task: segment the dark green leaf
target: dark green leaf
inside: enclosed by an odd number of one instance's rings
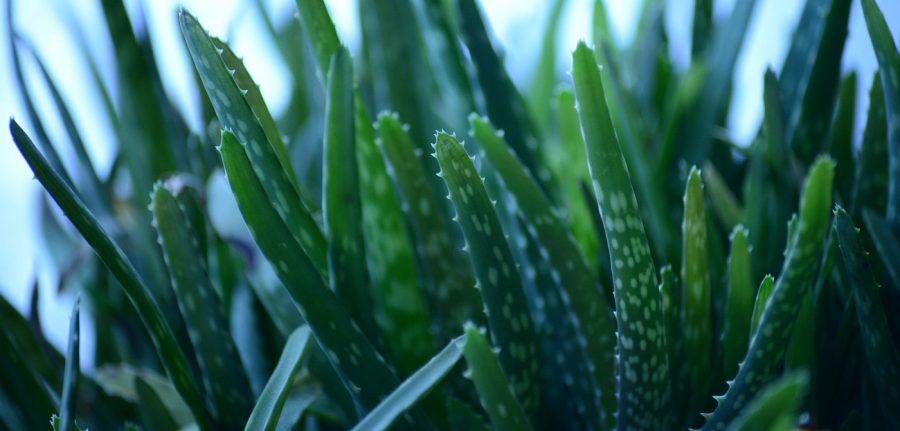
[[[309,327],[301,326],[290,335],[277,364],[259,398],[245,426],[245,430],[274,430],[277,426],[280,415],[293,383],[294,377],[302,364],[311,342],[311,333]]]

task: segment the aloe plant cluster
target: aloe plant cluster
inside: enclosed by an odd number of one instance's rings
[[[0,424],[9,429],[375,429],[624,429],[900,429],[900,121],[900,53],[874,0],[860,0],[878,62],[861,143],[853,145],[857,74],[841,72],[851,0],[807,0],[781,71],[765,73],[764,120],[754,141],[735,145],[721,131],[727,118],[733,71],[756,1],[738,1],[728,17],[714,21],[712,0],[695,0],[690,67],[680,71],[669,59],[662,0],[646,0],[634,43],[623,48],[612,41],[604,2],[594,3],[593,42],[578,44],[571,55],[571,79],[556,75],[555,46],[565,0],[553,1],[537,66],[527,89],[514,86],[475,0],[359,0],[362,49],[353,55],[343,44],[322,0],[298,0],[296,19],[276,23],[257,2],[270,37],[293,79],[288,107],[274,117],[240,57],[184,9],[177,18],[194,68],[203,127],[196,130],[166,96],[148,35],[136,33],[121,0],[101,1],[117,64],[118,100],[114,100],[89,51],[83,52],[94,81],[118,145],[111,172],[98,173],[56,83],[8,16],[9,42],[31,132],[10,120],[12,139],[49,196],[42,204],[42,230],[50,261],[59,264],[60,289],[81,295],[73,310],[67,352],[59,352],[44,339],[36,306],[26,316],[0,301]],[[69,147],[51,141],[26,85],[21,64],[26,55],[34,58],[64,126]],[[92,316],[96,348],[91,369],[80,369],[80,311]],[[224,178],[235,212],[216,204],[215,178]],[[221,217],[241,219],[250,234],[224,229]]]

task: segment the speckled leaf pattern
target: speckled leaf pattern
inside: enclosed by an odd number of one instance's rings
[[[545,197],[538,184],[516,157],[503,138],[486,119],[473,114],[470,118],[472,136],[478,141],[484,151],[484,156],[496,169],[526,222],[526,227],[537,238],[542,258],[550,263],[553,276],[560,287],[565,306],[573,315],[578,334],[577,344],[588,353],[595,391],[602,396],[602,419],[610,429],[614,426],[615,396],[615,320],[600,283],[592,274],[584,257],[580,252],[571,234]]]
[[[825,237],[828,228],[834,170],[834,162],[826,157],[819,157],[811,168],[804,185],[800,205],[800,214],[795,228],[790,230],[784,265],[761,316],[758,328],[751,339],[747,354],[734,380],[729,383],[729,389],[723,397],[717,399],[718,405],[703,427],[706,431],[724,429],[775,374],[781,365],[803,299],[813,282],[813,277],[822,254]]]
[[[278,214],[288,228],[290,233],[302,246],[304,253],[308,255],[322,274],[327,272],[326,254],[327,244],[320,228],[302,201],[247,100],[226,66],[212,40],[194,17],[182,10],[178,16],[182,31],[197,70],[223,129],[229,130],[242,142],[246,143],[247,153],[255,173]]]
[[[805,372],[793,372],[782,377],[764,388],[759,394],[736,419],[729,424],[728,431],[781,430],[785,431],[794,429],[800,412],[802,396],[808,391],[809,375]]]
[[[192,233],[188,221],[173,192],[160,182],[154,186],[151,201],[151,213],[173,288],[203,375],[207,396],[214,409],[214,417],[219,427],[240,428],[252,408],[249,381],[231,335],[221,299],[212,286],[208,270],[195,237]]]
[[[900,428],[900,418],[896,413],[900,408],[900,388],[890,382],[900,381],[900,355],[893,341],[879,290],[880,286],[878,282],[871,262],[873,256],[863,248],[861,235],[844,209],[838,206],[835,212],[834,228],[845,267],[852,282],[852,295],[856,306],[861,338],[866,358],[866,368],[875,382],[880,382],[875,387],[877,402],[881,408],[879,416],[885,420],[888,428]]]
[[[300,368],[312,342],[310,327],[304,325],[298,328],[289,336],[276,366],[260,395],[258,400],[248,420],[244,429],[248,431],[261,430],[271,431],[275,430],[286,400],[293,385],[294,378]]]
[[[737,372],[739,362],[743,359],[747,349],[750,333],[750,326],[753,312],[754,290],[750,265],[750,247],[748,242],[749,232],[741,225],[734,227],[730,236],[731,245],[728,260],[726,302],[723,327],[721,337],[721,343],[723,354],[723,376],[729,379]]]
[[[607,109],[599,70],[591,50],[581,42],[574,52],[573,76],[583,135],[587,150],[591,176],[609,247],[616,305],[618,336],[618,400],[617,427],[622,430],[656,428],[660,426],[661,414],[669,405],[669,374],[664,325],[655,269],[629,174]]]
[[[500,350],[498,356],[515,394],[522,403],[523,408],[534,418],[538,417],[542,404],[540,388],[539,363],[536,334],[523,289],[521,277],[491,200],[488,196],[482,180],[461,143],[453,136],[440,132],[436,135],[435,154],[441,168],[441,175],[450,191],[449,197],[457,210],[456,219],[466,239],[466,247],[478,281],[477,285],[483,300],[493,342]]]
[[[465,337],[462,348],[468,367],[466,374],[476,387],[482,406],[487,412],[491,422],[498,431],[520,431],[532,429],[525,411],[514,393],[512,382],[502,368],[498,355],[489,343],[482,330],[468,324],[465,329]]]
[[[756,333],[764,309],[774,287],[775,280],[772,276],[767,274],[761,282],[757,290],[756,298],[754,302],[749,335],[751,337]]]
[[[317,62],[319,74],[323,84],[325,84],[328,71],[332,56],[340,45],[339,39],[333,22],[323,0],[295,0],[298,11],[298,17],[306,34]]]

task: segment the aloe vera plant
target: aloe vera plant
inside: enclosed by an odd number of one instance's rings
[[[527,74],[508,70],[478,1],[360,0],[360,50],[337,30],[324,0],[297,0],[295,18],[280,22],[256,1],[269,40],[292,74],[286,110],[271,109],[251,71],[228,40],[211,36],[188,10],[177,16],[201,101],[200,128],[167,98],[152,44],[122,0],[102,0],[101,7],[112,44],[118,92],[113,93],[82,38],[79,43],[119,144],[111,172],[97,170],[84,131],[45,60],[7,15],[16,87],[24,103],[28,126],[10,120],[11,139],[47,193],[41,216],[44,245],[63,294],[77,294],[65,348],[58,350],[45,338],[38,306],[25,315],[0,297],[0,429],[146,429],[422,429],[459,430],[838,429],[898,427],[900,354],[900,231],[899,56],[891,25],[874,0],[862,0],[863,15],[878,62],[859,144],[855,141],[858,72],[842,73],[851,1],[807,0],[781,69],[764,74],[764,118],[752,142],[732,143],[723,138],[734,68],[757,2],[741,1],[721,20],[713,0],[694,2],[690,64],[683,69],[669,55],[664,1],[645,1],[634,41],[622,46],[612,36],[605,1],[593,1],[594,49],[582,42],[573,49],[570,76],[558,74],[555,51],[569,1],[550,2],[537,66]],[[24,67],[32,57],[65,133],[52,133]],[[519,87],[513,76],[529,76],[528,85]]]

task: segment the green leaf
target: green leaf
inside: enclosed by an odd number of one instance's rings
[[[206,263],[192,232],[189,220],[172,191],[161,183],[156,183],[151,200],[151,211],[173,288],[201,369],[210,404],[214,407],[214,416],[219,426],[230,428],[239,427],[243,424],[252,407],[249,395],[251,391],[248,378],[231,336],[221,299],[211,284]]]
[[[791,372],[765,387],[753,401],[749,403],[737,418],[729,424],[727,430],[732,431],[773,430],[786,431],[795,429],[800,412],[801,404],[804,394],[808,391],[809,377],[806,372]]]
[[[304,325],[298,328],[289,336],[278,362],[263,390],[260,394],[257,402],[245,426],[245,430],[272,430],[276,429],[281,412],[293,384],[294,378],[301,366],[311,343],[311,333],[309,327]]]
[[[450,341],[448,345],[402,383],[363,419],[354,426],[353,430],[363,431],[370,430],[388,430],[395,421],[416,403],[437,387],[443,379],[453,368],[458,362],[463,353],[461,347],[465,342],[462,336]]]
[[[353,75],[350,55],[346,48],[340,46],[332,58],[327,78],[327,96],[325,110],[325,127],[323,169],[324,227],[328,250],[329,285],[342,301],[350,316],[373,342],[377,343],[377,332],[372,310],[372,302],[365,256],[365,245],[363,238],[358,171],[356,161],[356,136],[354,126]]]
[[[601,214],[609,248],[616,304],[616,314],[619,337],[617,370],[619,403],[617,417],[617,426],[622,429],[659,427],[662,413],[669,404],[669,374],[662,313],[655,269],[629,174],[607,108],[599,69],[594,59],[594,54],[584,43],[580,43],[573,54],[573,74],[583,136],[585,140],[594,188]],[[639,369],[635,364],[655,364],[652,371]]]
[[[317,61],[318,69],[323,85],[325,85],[331,60],[334,53],[341,45],[333,22],[323,0],[296,0],[296,5],[298,9],[298,16]]]
[[[692,23],[691,52],[693,58],[701,57],[709,44],[709,40],[711,33],[713,33],[713,0],[699,0],[694,2],[694,11]]]
[[[482,180],[461,143],[454,137],[441,131],[436,135],[435,155],[441,167],[441,174],[450,192],[449,197],[457,210],[456,220],[465,236],[471,263],[478,281],[477,286],[480,291],[489,323],[492,340],[500,349],[499,358],[516,394],[527,412],[538,419],[542,405],[537,346],[535,329],[522,286],[518,269],[491,200],[487,194]]]
[[[714,212],[725,229],[731,230],[738,226],[744,217],[744,211],[728,184],[716,168],[711,162],[707,161],[702,168],[704,185],[708,188],[709,197],[713,212]]]
[[[863,217],[867,230],[876,250],[881,257],[883,263],[892,282],[893,286],[900,288],[900,259],[900,243],[885,219],[871,210],[864,210]]]
[[[520,162],[502,137],[487,120],[474,114],[470,118],[472,136],[480,143],[486,158],[497,171],[515,203],[515,208],[524,218],[528,231],[533,232],[542,249],[541,254],[551,267],[563,294],[564,302],[576,325],[579,347],[586,352],[594,388],[594,399],[584,401],[596,404],[598,396],[602,398],[601,419],[610,429],[615,425],[614,415],[616,400],[614,392],[615,382],[615,320],[600,283],[594,277],[584,257],[579,251],[571,232],[566,227],[542,192],[537,182]]]
[[[179,22],[191,56],[203,82],[223,129],[231,131],[248,147],[247,154],[269,200],[275,203],[274,207],[291,234],[301,245],[305,254],[309,255],[318,270],[323,274],[327,273],[326,242],[320,228],[302,201],[265,133],[257,117],[226,66],[212,40],[192,15],[182,10],[179,14]]]
[[[64,380],[60,404],[60,424],[59,431],[79,430],[75,423],[75,415],[78,401],[77,396],[78,392],[80,371],[79,367],[80,359],[80,297],[76,298],[70,320],[69,335],[65,367]]]
[[[661,300],[660,304],[664,321],[668,363],[672,382],[672,401],[667,413],[672,416],[662,425],[668,429],[688,427],[686,421],[690,419],[692,413],[688,408],[688,403],[691,398],[687,395],[689,390],[686,384],[687,372],[685,357],[684,329],[682,322],[682,297],[675,273],[671,265],[666,265],[660,271],[659,277],[660,283],[658,288]]]
[[[161,431],[178,429],[178,425],[157,393],[152,386],[139,377],[134,379],[134,388],[137,395],[137,401],[142,414],[144,425],[150,430],[157,430]]]
[[[516,396],[512,379],[508,379],[507,375],[501,367],[497,356],[481,330],[468,323],[465,328],[465,337],[462,348],[468,367],[465,375],[472,380],[478,392],[482,405],[490,418],[491,422],[498,431],[509,431],[530,430],[531,426],[524,410]]]
[[[887,122],[889,176],[887,206],[887,220],[895,232],[900,231],[900,53],[881,12],[874,0],[862,0],[863,13],[879,65]]]
[[[865,206],[879,213],[884,213],[886,206],[889,180],[888,173],[887,125],[880,75],[876,71],[868,96],[869,104],[865,127],[858,153],[853,187],[852,206],[853,214],[858,215]]]
[[[807,0],[794,33],[784,62],[778,78],[778,87],[782,95],[785,123],[793,116],[798,116],[801,108],[803,94],[807,91],[807,85],[816,57],[813,53],[822,38],[826,24],[827,12],[835,0]]]
[[[557,74],[557,51],[559,36],[559,30],[563,13],[567,4],[567,0],[557,0],[547,3],[549,8],[544,25],[539,54],[536,58],[536,65],[533,70],[530,79],[530,87],[528,93],[528,101],[531,112],[544,129],[549,128],[551,102],[553,89],[558,81]]]
[[[176,422],[179,428],[194,425],[190,410],[171,383],[162,376],[153,371],[134,368],[130,365],[124,364],[115,365],[105,365],[95,370],[93,378],[97,385],[106,393],[134,403],[141,402],[141,396],[138,387],[138,381],[150,388],[160,401],[170,417]]]
[[[871,374],[875,382],[882,382],[875,385],[877,402],[881,409],[880,416],[889,428],[900,427],[900,419],[896,414],[900,406],[900,397],[895,386],[888,382],[900,381],[900,355],[892,337],[879,290],[879,285],[871,265],[869,253],[863,249],[861,235],[844,209],[838,206],[836,210],[834,226],[844,263],[850,278],[860,329],[861,341],[865,355],[865,367]],[[894,266],[898,261],[893,261]]]
[[[426,362],[434,351],[435,343],[431,334],[428,305],[425,298],[425,291],[420,285],[412,240],[408,231],[402,210],[383,156],[376,143],[374,126],[363,104],[355,102],[356,156],[359,172],[363,230],[365,237],[366,254],[371,272],[376,308],[376,320],[381,330],[382,338],[400,372],[407,375]]]
[[[836,110],[829,137],[829,153],[836,161],[835,183],[838,194],[844,202],[852,202],[852,189],[855,171],[855,164],[853,150],[853,131],[856,107],[856,73],[852,72],[841,81]]]
[[[399,383],[397,378],[350,316],[334,292],[328,288],[310,259],[304,252],[275,209],[273,204],[266,196],[262,185],[256,175],[243,146],[232,133],[224,131],[220,150],[228,179],[244,220],[266,259],[271,263],[277,275],[306,320],[329,359],[344,379],[346,385],[364,410],[372,408]]]
[[[730,379],[737,372],[739,362],[744,358],[748,345],[753,308],[753,301],[754,289],[752,283],[752,275],[750,265],[750,246],[748,242],[749,233],[743,226],[739,225],[733,229],[730,237],[731,245],[728,261],[726,301],[724,321],[721,337],[721,346],[723,353],[723,376]]]
[[[700,170],[693,166],[688,177],[684,200],[684,219],[682,229],[683,246],[681,276],[683,285],[682,296],[682,308],[688,384],[691,388],[691,411],[698,411],[708,397],[712,352],[711,306],[707,243],[707,226]]]
[[[6,335],[18,354],[49,387],[52,391],[61,392],[64,373],[59,370],[57,364],[64,363],[64,357],[54,349],[47,351],[41,348],[41,344],[27,319],[10,303],[4,295],[0,295],[0,328]]]
[[[757,290],[757,294],[754,302],[749,335],[752,337],[757,332],[762,315],[774,287],[775,280],[772,276],[767,274],[762,281]]]
[[[120,286],[136,310],[151,338],[160,361],[180,394],[184,398],[201,429],[207,429],[209,421],[208,414],[203,406],[201,393],[191,375],[190,366],[173,333],[148,289],[122,251],[111,239],[79,198],[50,166],[25,133],[14,120],[10,120],[10,127],[15,143],[37,178],[102,261],[118,280]]]
[[[417,255],[428,281],[426,288],[433,305],[431,309],[438,317],[441,339],[449,340],[456,334],[463,323],[470,320],[478,324],[486,323],[482,310],[483,306],[477,290],[473,288],[475,281],[467,258],[459,248],[455,246],[451,237],[451,225],[442,215],[441,205],[433,193],[421,157],[395,114],[381,114],[378,118],[379,144],[389,164],[392,175],[404,202],[403,208],[410,222],[414,236]]]
[[[783,268],[763,311],[758,328],[753,336],[745,359],[724,397],[717,398],[718,405],[702,429],[708,431],[724,428],[726,424],[733,420],[746,405],[775,374],[781,366],[789,340],[794,328],[801,303],[814,281],[815,271],[822,255],[826,232],[828,228],[834,170],[834,163],[827,156],[818,158],[811,168],[804,185],[800,206],[800,216],[788,242]]]

